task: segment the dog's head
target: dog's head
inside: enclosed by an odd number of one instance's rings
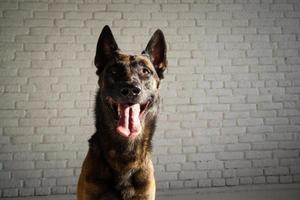
[[[158,91],[160,82],[163,77],[163,73],[167,67],[166,52],[166,44],[162,30],[157,30],[152,36],[144,51],[139,55],[132,55],[124,53],[119,49],[117,44],[109,27],[105,26],[100,34],[97,46],[96,54],[94,63],[97,68],[97,74],[99,77],[99,94],[104,108],[109,112],[105,112],[107,120],[111,120],[112,127],[118,135],[127,138],[134,138],[142,132],[145,125],[156,113],[159,95]]]

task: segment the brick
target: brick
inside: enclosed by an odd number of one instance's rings
[[[166,138],[170,138],[177,137],[175,138],[186,137],[190,137],[191,135],[191,131],[187,131],[189,130],[185,131],[170,130],[165,134],[166,136]]]
[[[33,27],[37,27],[41,26],[46,27],[44,26],[48,27],[52,27],[54,23],[54,21],[50,19],[25,19],[24,24],[25,22],[25,26]]]
[[[55,160],[61,160],[72,159],[76,159],[76,153],[74,152],[47,152],[46,155],[46,159]]]
[[[197,28],[187,27],[181,27],[183,28],[179,28],[178,31],[179,34],[183,34],[183,35],[196,33],[199,34],[204,34],[205,29],[201,27]]]
[[[239,178],[241,186],[242,185],[247,185],[252,184],[252,178],[248,177],[241,177],[243,178]]]
[[[46,152],[61,151],[63,146],[61,145],[63,144],[37,144],[32,147],[33,151],[38,152]]]
[[[22,69],[19,71],[19,75],[22,76],[30,77],[33,76],[49,76],[49,71],[46,69]]]
[[[38,187],[40,188],[36,188],[35,191],[36,195],[49,195],[50,193],[50,188],[48,187]]]
[[[248,151],[250,152],[246,152],[246,155],[245,153],[247,159],[258,159],[271,158],[272,156],[272,152],[270,151]]]
[[[34,167],[34,162],[30,161],[6,161],[4,164],[4,169],[7,170],[13,170],[28,169],[33,169]]]
[[[268,168],[264,169],[265,174],[268,175],[285,175],[289,173],[288,168],[282,167],[278,167],[280,168]]]
[[[215,154],[213,153],[201,153],[199,154],[192,154],[188,155],[187,160],[190,161],[206,161],[215,160]]]
[[[281,116],[285,117],[290,116],[298,116],[300,113],[298,110],[290,109],[286,109],[284,110],[280,110],[278,115],[281,117]]]
[[[214,27],[207,27],[206,29],[206,33],[211,34],[230,34],[231,30],[230,32],[230,28],[226,28]]]
[[[264,135],[254,134],[256,135],[252,134],[254,135],[248,135],[240,136],[239,139],[240,142],[260,142],[265,141],[265,139]]]
[[[236,169],[225,169],[223,174],[224,178],[235,178],[236,176]]]
[[[197,188],[198,182],[197,184],[197,180],[193,180],[189,181],[184,181],[184,187],[187,188]]]
[[[235,160],[233,161],[225,161],[225,168],[247,168],[251,167],[251,161],[245,160]]]
[[[189,9],[189,8],[188,4],[163,4],[162,6],[162,10],[168,12],[181,12],[188,11]]]
[[[212,183],[211,179],[200,179],[202,180],[198,180],[198,184],[200,188],[203,187],[211,187]]]
[[[17,136],[12,139],[12,143],[15,144],[20,144],[24,143],[25,144],[30,143],[34,144],[37,143],[41,143],[42,141],[42,136],[30,136],[26,135],[28,136]]]
[[[48,8],[48,4],[46,3],[28,2],[22,2],[19,4],[19,8],[21,9],[36,10],[47,10]]]
[[[256,149],[259,150],[263,150],[274,149],[278,148],[278,143],[276,142],[257,142],[252,144],[252,147],[255,151]]]
[[[3,27],[16,26],[14,27],[22,26],[23,24],[23,20],[19,18],[2,18],[1,17],[0,22]]]
[[[184,19],[182,20],[170,21],[170,26],[171,28],[180,27],[191,27],[196,25],[194,24],[196,24],[194,20],[188,19]],[[185,38],[185,37],[181,37],[183,41]],[[175,36],[173,37],[177,37],[179,36]]]
[[[256,184],[264,184],[265,182],[266,181],[264,176],[260,176],[258,177],[254,177],[253,179],[253,183]]]
[[[54,135],[56,136],[52,135],[54,136],[46,136],[44,137],[44,141],[48,143],[69,143],[75,140],[74,139],[72,136],[60,136]]]
[[[180,180],[184,180],[188,179],[188,180],[207,178],[207,172],[203,171],[181,171],[179,174],[179,178]]]
[[[18,189],[16,188],[14,189],[4,189],[3,192],[3,196],[6,197],[14,197],[18,196]]]
[[[1,127],[14,127],[18,126],[18,120],[16,119],[1,119],[0,124]]]
[[[7,160],[12,160],[13,156],[12,158],[12,153],[1,153],[0,155],[0,159],[4,161]]]
[[[233,112],[234,111],[243,111],[256,110],[256,105],[254,104],[233,104],[231,108]]]
[[[280,183],[292,183],[292,176],[280,176]]]
[[[46,169],[51,168],[65,168],[66,166],[66,161],[37,161],[36,164],[36,168],[41,169],[48,168]]]
[[[85,141],[87,141],[88,138],[85,138],[85,140],[81,140],[79,142],[75,143],[65,143],[64,146],[64,150],[69,151],[87,151],[88,149],[88,144],[87,146]]]
[[[298,149],[300,148],[299,143],[300,145],[300,141],[294,141],[290,142],[289,141],[285,142],[281,142],[279,143],[279,147],[285,149]]]
[[[237,178],[228,178],[230,179],[226,179],[226,185],[230,186],[234,186],[239,184],[239,179]]]
[[[61,31],[63,35],[88,35],[90,34],[90,30],[88,29],[79,28],[75,27],[64,27],[66,28],[61,28]]]
[[[232,160],[243,159],[244,155],[242,152],[220,152],[219,154],[218,152],[217,158],[223,160]]]
[[[76,185],[77,183],[77,178],[73,177],[61,177],[63,178],[58,178],[57,181],[57,185],[67,185],[65,186],[72,185]]]
[[[31,17],[31,13],[29,11],[21,10],[7,10],[3,12],[4,17],[11,18],[29,18]]]
[[[237,122],[239,126],[258,126],[263,125],[263,120],[261,119],[238,119]]]
[[[62,177],[62,176],[64,177],[73,176],[73,170],[71,169],[47,169],[49,170],[44,170],[44,177]]]
[[[34,11],[34,16],[35,18],[50,19],[58,19],[63,18],[63,12],[55,11]]]
[[[6,9],[17,9],[18,7],[18,3],[16,2],[1,2],[0,5],[1,8]]]
[[[15,118],[20,117],[18,118],[23,117],[25,116],[25,115],[24,111],[20,110],[0,110],[0,117],[2,118],[6,117],[7,118]]]
[[[281,3],[283,4],[277,4],[271,5],[271,10],[277,10],[286,11],[293,10],[293,8],[292,4],[285,4]]]
[[[36,178],[41,178],[42,176],[42,171],[40,170],[17,170],[19,171],[15,171],[12,173],[12,177],[18,179]]]
[[[274,159],[265,159],[261,160],[253,160],[253,166],[256,167],[273,167],[278,166],[278,160]]]
[[[274,158],[282,158],[295,157],[295,159],[298,155],[298,154],[297,150],[277,150],[276,152],[275,150],[273,154]]]
[[[222,12],[219,11],[217,12],[212,11],[208,13],[207,18],[210,19],[230,19],[232,18],[232,14],[230,12],[226,12],[222,11]]]
[[[188,121],[196,119],[195,118],[195,114],[193,113],[189,113],[187,114],[183,114],[180,116],[176,116],[172,115],[171,114],[170,119],[173,120]]]
[[[77,5],[72,3],[57,3],[55,4],[49,4],[49,10],[54,11],[52,10],[57,11],[70,11],[75,10],[77,9]]]
[[[162,155],[158,157],[158,162],[162,164],[169,163],[178,163],[185,162],[185,156],[179,155],[174,155],[162,156]]]
[[[279,183],[279,177],[275,176],[267,176],[267,181],[266,179],[267,183]]]
[[[227,146],[226,144],[226,149],[229,151],[246,151],[251,149],[251,145],[249,144],[228,144]]]
[[[222,42],[239,42],[243,41],[243,35],[219,35],[219,40]]]
[[[113,5],[108,5],[107,8],[108,11],[121,11],[123,12],[134,11],[135,7],[133,4],[111,4]]]
[[[45,156],[44,155],[43,153],[26,152],[25,152],[21,152],[19,153],[15,153],[14,156],[14,160],[28,160],[26,161],[31,160],[43,160]]]
[[[104,4],[98,4],[90,3],[86,3],[84,4],[80,4],[78,5],[78,9],[84,11],[104,11],[106,9],[106,5]],[[73,8],[72,10],[74,10]]]
[[[29,127],[27,128],[23,127],[21,128],[17,127],[13,127],[9,128],[8,127],[4,129],[4,133],[7,135],[32,135],[34,131],[33,132],[33,128]]]
[[[210,170],[212,171],[208,171],[208,177],[211,178],[221,178],[222,174],[221,171],[217,170]]]
[[[265,124],[269,125],[284,124],[288,124],[289,122],[290,121],[286,118],[266,118],[266,120]]]
[[[224,135],[222,136],[216,136],[212,137],[212,143],[215,144],[225,144],[236,143],[238,138],[236,137],[238,136],[228,136]]]
[[[46,126],[48,123],[48,119],[42,118],[27,118],[29,119],[23,118],[25,119],[20,119],[20,126],[28,127],[33,126]]]
[[[155,174],[156,180],[161,181],[176,180],[177,180],[177,172],[162,172],[164,173],[160,172],[156,172]]]
[[[144,12],[124,12],[124,19],[142,19],[140,20],[150,19],[150,13]]]
[[[215,186],[225,186],[225,179],[213,179],[212,181],[212,185]]]
[[[22,188],[19,190],[20,196],[34,196],[34,188]]]
[[[236,175],[241,177],[254,176],[259,176],[263,175],[263,169],[257,169],[250,168],[246,169],[237,169],[236,171]]]
[[[16,59],[19,60],[25,60],[30,59],[37,60],[41,60],[45,58],[45,53],[43,52],[16,52]]]
[[[295,166],[299,165],[300,160],[297,158],[291,158],[287,159],[281,159],[280,164],[282,166]]]

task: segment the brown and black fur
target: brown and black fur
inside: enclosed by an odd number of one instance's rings
[[[96,131],[89,141],[89,150],[82,167],[77,189],[77,200],[155,200],[155,185],[153,165],[151,159],[151,154],[152,146],[151,142],[155,127],[159,102],[159,87],[160,81],[163,77],[163,72],[167,66],[166,55],[166,43],[162,32],[158,30],[154,33],[145,50],[139,55],[131,55],[123,53],[118,47],[116,43],[109,27],[105,26],[100,34],[96,50],[95,63],[97,70],[99,89],[96,96],[95,111]],[[142,125],[142,130],[140,134],[133,138],[127,138],[116,133],[116,114],[111,103],[108,99],[121,103],[132,104],[141,102],[147,102],[145,110],[145,115]],[[126,86],[140,88],[140,94],[135,96],[120,94],[120,91]]]

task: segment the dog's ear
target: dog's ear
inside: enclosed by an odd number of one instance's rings
[[[110,28],[106,25],[102,30],[102,31],[99,37],[97,45],[95,59],[94,58],[94,63],[97,68],[97,74],[99,75],[102,71],[104,67],[108,62],[112,60],[115,54],[118,49],[118,47]]]
[[[162,79],[163,77],[163,73],[165,70],[167,66],[167,59],[166,54],[167,48],[165,40],[165,38],[162,31],[158,29],[153,35],[148,43],[146,49],[141,53],[144,54],[148,54],[150,57],[151,62],[152,62],[156,70],[159,77],[160,78]]]

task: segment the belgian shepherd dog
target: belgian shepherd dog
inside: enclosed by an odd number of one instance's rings
[[[99,36],[94,63],[97,69],[96,73],[99,77],[98,81],[99,89],[96,96],[95,111],[95,121],[96,131],[89,141],[89,149],[83,164],[77,188],[77,200],[155,200],[155,183],[153,165],[151,159],[152,142],[151,141],[154,133],[159,104],[159,90],[160,82],[163,77],[163,73],[167,67],[166,50],[166,44],[164,36],[161,30],[157,30],[153,35],[142,53],[138,55],[133,55],[127,54],[120,50],[109,27],[105,26]]]

